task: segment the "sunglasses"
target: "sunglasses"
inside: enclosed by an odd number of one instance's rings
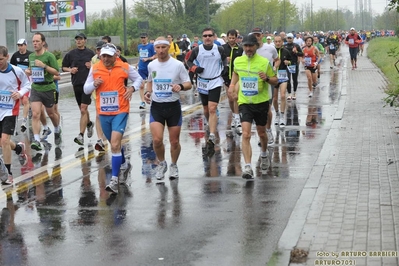
[[[201,36],[205,37],[204,38],[208,37],[212,37],[215,35],[211,34],[205,34]]]
[[[291,37],[287,37],[287,39],[294,39]]]
[[[139,37],[143,39],[143,38],[147,38],[145,37]]]
[[[116,52],[117,49],[115,45],[111,44],[105,44],[101,47],[107,49],[114,49]]]

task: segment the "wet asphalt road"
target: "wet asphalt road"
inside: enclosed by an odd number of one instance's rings
[[[157,184],[151,177],[151,170],[157,163],[152,149],[148,122],[149,116],[148,111],[138,111],[139,95],[132,100],[129,122],[124,141],[128,156],[133,166],[128,186],[121,187],[118,196],[111,196],[104,189],[110,178],[110,152],[100,156],[93,148],[96,138],[85,138],[84,151],[78,151],[79,146],[72,141],[78,133],[79,112],[73,97],[60,100],[59,110],[62,116],[63,142],[59,147],[55,147],[53,134],[49,136],[45,151],[40,154],[33,151],[28,151],[30,161],[22,167],[14,154],[13,159],[14,186],[0,190],[0,265],[221,265],[264,265],[278,254],[273,253],[290,215],[324,143],[337,109],[342,71],[341,65],[330,71],[327,61],[322,67],[321,81],[312,99],[308,98],[305,73],[300,74],[297,100],[287,103],[287,125],[284,130],[273,126],[275,145],[269,148],[272,164],[268,172],[263,176],[257,167],[255,181],[246,181],[241,178],[242,156],[240,148],[241,139],[230,131],[231,114],[224,96],[219,108],[220,117],[218,128],[220,142],[215,155],[210,159],[203,157],[202,152],[204,145],[204,120],[197,98],[191,90],[181,95],[185,113],[180,141],[182,147],[179,163],[180,179]],[[261,151],[257,146],[258,138],[253,130],[253,167]],[[29,142],[30,135],[20,133],[14,140]],[[169,146],[165,132],[166,158],[170,163]],[[317,121],[311,126],[306,126],[307,119]],[[94,107],[90,106],[91,114],[94,119]]]

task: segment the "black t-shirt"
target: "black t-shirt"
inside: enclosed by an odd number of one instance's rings
[[[64,58],[62,62],[62,67],[71,67],[69,68],[77,67],[79,71],[75,74],[71,74],[71,80],[73,85],[76,86],[80,85],[84,85],[85,82],[89,73],[90,68],[87,68],[86,63],[87,62],[91,62],[92,57],[96,54],[91,50],[86,48],[82,49],[78,49],[76,48],[67,53]]]
[[[29,54],[31,54],[31,52],[27,50],[25,54],[22,54],[18,51],[13,54],[10,60],[10,63],[13,65],[17,66],[19,63],[19,65],[23,65],[29,67]]]

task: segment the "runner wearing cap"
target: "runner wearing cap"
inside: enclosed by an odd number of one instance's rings
[[[131,168],[130,163],[125,159],[124,150],[121,145],[122,138],[126,127],[130,109],[130,101],[133,93],[141,84],[143,80],[134,67],[118,59],[116,46],[112,44],[105,44],[101,49],[101,61],[91,67],[86,81],[84,85],[84,92],[89,95],[96,90],[96,107],[104,133],[108,140],[111,146],[112,158],[112,177],[109,184],[106,186],[106,190],[113,193],[118,193],[118,187],[119,183],[125,183]],[[124,80],[128,78],[133,81],[133,86],[127,88],[124,84]],[[122,172],[121,178],[118,177],[121,170]]]
[[[10,60],[11,64],[19,67],[25,71],[29,66],[29,56],[32,52],[28,50],[27,49],[27,41],[24,39],[19,39],[17,42],[18,50],[12,56]],[[23,120],[21,126],[21,132],[25,132],[27,128],[27,121],[29,110],[29,92],[22,96],[21,102],[23,106]]]
[[[177,163],[180,153],[181,148],[179,140],[182,122],[182,113],[179,92],[191,89],[191,84],[190,79],[184,65],[179,61],[171,57],[168,52],[170,44],[166,38],[162,37],[158,37],[154,42],[155,50],[157,54],[157,60],[155,60],[148,65],[149,78],[148,79],[148,91],[145,92],[145,98],[148,104],[151,102],[150,121],[150,126],[153,142],[153,147],[159,163],[155,171],[155,176],[157,180],[163,180],[168,167],[165,158],[165,147],[163,139],[165,124],[168,128],[171,159],[170,170],[169,175],[171,179],[179,178]]]
[[[273,66],[274,70],[279,68],[281,62],[274,44],[263,43],[263,32],[261,28],[257,27],[252,30],[251,34],[255,35],[258,41],[258,45],[257,54],[264,57],[268,59]],[[269,90],[270,99],[268,117],[266,126],[266,130],[268,139],[268,143],[269,145],[273,144],[274,140],[273,134],[272,132],[271,125],[273,117],[272,108],[272,102],[274,90],[270,85]],[[258,144],[260,147],[260,140]]]
[[[12,184],[13,180],[11,169],[11,151],[14,150],[19,156],[21,161],[26,162],[25,144],[21,142],[16,144],[11,140],[11,136],[15,133],[17,118],[19,111],[20,98],[25,94],[28,93],[31,88],[30,82],[22,69],[14,66],[7,62],[9,58],[8,49],[4,46],[0,46],[0,85],[2,96],[0,99],[0,139],[2,150],[3,158],[0,158],[0,178],[1,184],[7,185]]]
[[[75,98],[80,111],[80,124],[79,122],[80,131],[77,137],[74,138],[74,142],[80,145],[84,145],[84,134],[87,127],[87,137],[91,138],[93,134],[94,123],[90,119],[88,107],[91,103],[91,96],[84,93],[83,89],[83,85],[84,85],[91,66],[91,58],[95,55],[93,51],[87,48],[86,47],[86,36],[82,33],[78,33],[75,37],[76,48],[68,52],[63,59],[62,64],[62,69],[63,71],[71,73],[71,79],[74,91]]]
[[[184,59],[186,54],[190,49],[190,43],[188,39],[187,38],[187,34],[183,34],[181,39],[178,45],[181,52],[177,57],[177,60],[184,62]]]
[[[252,123],[255,121],[257,132],[261,142],[260,167],[264,172],[270,167],[270,160],[267,153],[267,142],[266,125],[268,117],[270,95],[269,92],[269,84],[273,86],[277,84],[278,80],[269,60],[257,54],[258,44],[257,38],[252,34],[244,36],[242,43],[245,55],[237,58],[234,63],[234,71],[229,90],[233,90],[235,97],[238,101],[241,122],[243,131],[242,138],[242,149],[245,165],[242,175],[243,179],[254,179],[254,174],[251,166],[252,158],[252,151],[250,142],[251,136],[251,131]],[[239,83],[238,91],[236,86],[237,82]]]
[[[141,43],[138,46],[139,57],[138,68],[138,72],[144,81],[141,85],[140,88],[140,96],[141,102],[139,108],[140,109],[144,109],[146,108],[144,96],[144,89],[145,83],[148,77],[148,64],[153,60],[156,58],[153,44],[149,43],[148,40],[148,34],[146,33],[141,33],[140,36]]]
[[[35,52],[29,55],[29,69],[25,70],[26,74],[32,77],[32,81],[30,97],[30,101],[32,113],[32,128],[34,136],[34,140],[31,144],[31,148],[38,151],[43,150],[40,141],[46,139],[51,132],[50,128],[44,126],[42,137],[40,137],[40,119],[42,106],[44,105],[47,113],[54,126],[54,141],[57,146],[61,143],[61,135],[60,120],[58,115],[55,111],[55,102],[56,86],[54,82],[54,76],[59,76],[59,69],[57,61],[54,55],[46,50],[44,46],[45,42],[45,37],[42,33],[36,32],[33,36],[32,41]]]
[[[362,42],[362,38],[356,33],[355,28],[351,27],[350,32],[345,39],[345,44],[349,45],[349,51],[351,59],[352,70],[355,70],[357,67],[357,56],[359,49],[359,44]]]

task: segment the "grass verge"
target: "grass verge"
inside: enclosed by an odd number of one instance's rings
[[[385,92],[386,92],[387,96],[384,100],[388,105],[393,106],[399,106],[398,95],[399,97],[399,74],[395,67],[395,63],[399,60],[399,38],[395,37],[389,37],[387,38],[376,38],[369,42],[368,51],[368,56],[381,70],[388,79],[389,85]],[[399,69],[399,62],[397,66]]]

